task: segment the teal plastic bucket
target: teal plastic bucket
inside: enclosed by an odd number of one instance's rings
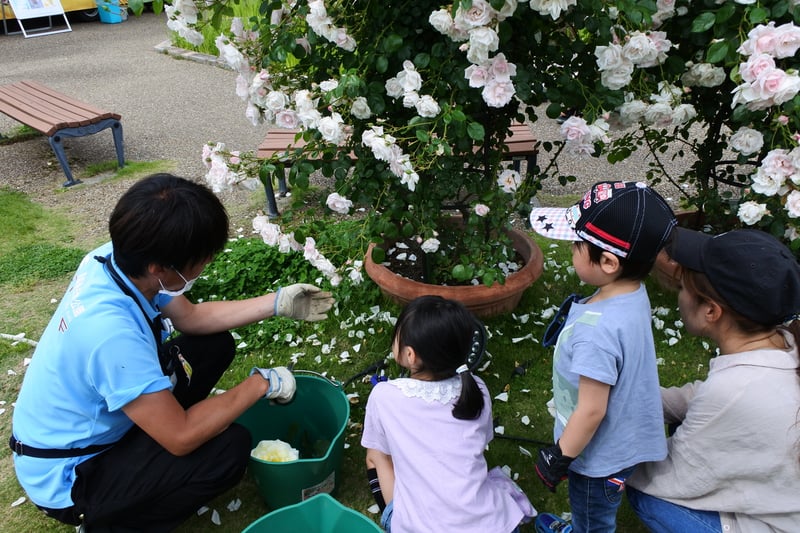
[[[96,3],[100,20],[103,23],[113,24],[120,23],[126,20],[128,15],[127,6],[121,6],[113,0],[110,3],[102,0],[96,0]]]
[[[260,518],[244,529],[243,533],[366,533],[382,532],[381,528],[366,516],[342,505],[328,494],[319,494],[307,500],[272,512]]]
[[[349,401],[340,385],[318,375],[296,374],[297,388],[295,396],[288,404],[280,404],[262,399],[240,416],[237,421],[251,432],[253,449],[261,440],[282,440],[299,451],[300,459],[288,462],[268,462],[251,456],[248,470],[253,478],[263,499],[269,508],[276,509],[301,502],[321,493],[334,493],[338,485],[344,447],[345,430],[349,419],[350,409]]]

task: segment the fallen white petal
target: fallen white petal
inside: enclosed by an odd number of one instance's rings
[[[499,435],[504,435],[504,430],[505,430],[504,426],[498,426],[494,428],[495,433]]]
[[[506,402],[508,401],[508,394],[507,392],[503,392],[494,397],[495,400]]]
[[[519,448],[520,453],[528,457],[532,457],[532,455],[530,451],[525,448],[521,446],[517,447]]]
[[[672,346],[678,343],[679,339],[676,337],[671,337],[670,339],[669,337],[668,344],[670,346]]]
[[[374,504],[369,507],[368,507],[367,511],[372,514],[376,514],[378,513],[380,509],[378,505],[376,504]]]
[[[221,520],[218,512],[215,508],[212,512],[211,520],[214,524],[218,526],[221,525]]]
[[[0,415],[4,414],[6,411],[6,409],[4,408],[0,408]]]
[[[237,511],[240,507],[241,507],[242,503],[241,499],[237,498],[228,503],[227,507],[228,511],[233,512]]]
[[[17,375],[17,374],[14,370],[10,369],[9,369],[7,373],[9,374],[7,375]]]
[[[530,418],[526,415],[525,415],[521,417],[521,423],[527,426],[528,425],[530,424]]]
[[[13,502],[12,501],[11,507],[16,507],[22,504],[26,501],[26,498],[25,497],[21,497],[19,498]]]
[[[210,509],[206,506],[201,506],[197,511],[197,515],[200,516],[208,511]]]
[[[242,349],[246,347],[247,347],[247,343],[243,341],[237,345],[238,350],[239,349]]]

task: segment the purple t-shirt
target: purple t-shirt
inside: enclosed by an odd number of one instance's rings
[[[480,378],[475,378],[483,392],[485,405],[478,419],[461,421],[452,416],[452,408],[460,393],[460,378],[454,377],[443,381],[423,381],[406,377],[377,384],[369,396],[361,445],[392,456],[395,473],[394,502],[392,530],[405,532],[424,531],[451,531],[485,533],[510,533],[525,516],[534,516],[535,512],[525,496],[512,480],[494,468],[490,475],[484,455],[485,448],[493,436],[491,401],[486,386]]]

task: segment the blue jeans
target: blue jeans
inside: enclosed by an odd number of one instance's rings
[[[703,533],[720,533],[722,529],[719,513],[712,511],[696,510],[672,503],[665,500],[648,495],[631,487],[627,487],[627,496],[631,506],[641,521],[654,533],[682,533],[688,531]]]
[[[569,470],[568,477],[568,490],[572,519],[572,525],[574,533],[613,533],[616,529],[616,515],[624,494],[625,482],[633,471],[633,466],[609,476],[600,478],[591,478]]]

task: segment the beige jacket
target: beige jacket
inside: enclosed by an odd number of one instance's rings
[[[629,485],[645,493],[692,509],[713,510],[720,512],[723,531],[733,533],[800,532],[800,386],[800,380],[797,375],[798,351],[790,334],[784,332],[789,350],[760,350],[716,357],[710,361],[708,379],[679,387],[661,388],[666,423],[683,421],[673,436],[668,439],[668,456],[664,461],[641,464],[628,481]]]

